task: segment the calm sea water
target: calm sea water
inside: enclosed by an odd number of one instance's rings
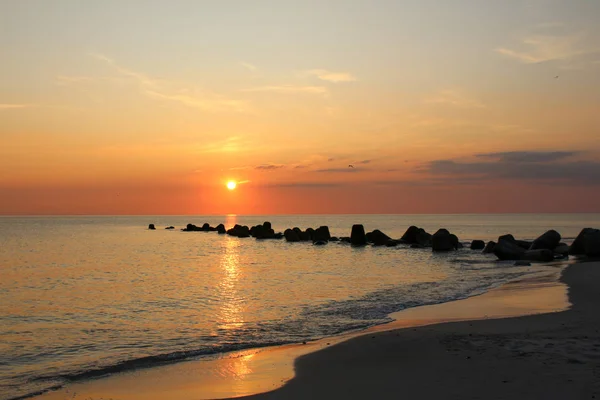
[[[254,225],[269,220],[277,232],[295,226],[303,228],[329,225],[332,235],[349,236],[351,224],[363,223],[368,231],[377,228],[398,239],[412,223],[433,232],[444,226],[465,242],[475,239],[490,240],[508,232],[529,240],[554,227],[569,243],[584,226],[600,226],[600,214],[575,214],[571,215],[459,215],[245,216],[41,217],[0,217],[0,399],[4,400],[59,386],[74,380],[234,350],[308,340],[387,322],[389,313],[424,304],[444,302],[477,294],[506,281],[557,266],[516,267],[467,249],[447,254],[434,254],[427,249],[356,247],[333,243],[320,247],[305,243],[234,238],[216,233],[172,231],[161,229],[171,224],[180,229],[188,223],[232,226],[236,223]],[[146,230],[149,223],[157,224],[157,231]]]

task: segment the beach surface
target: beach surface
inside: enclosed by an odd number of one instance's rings
[[[588,263],[568,267],[561,279],[559,267],[554,274],[532,276],[506,284],[479,296],[436,305],[412,308],[393,314],[395,322],[304,344],[249,350],[222,355],[209,360],[190,361],[113,375],[109,377],[78,382],[37,397],[46,400],[111,398],[125,400],[150,399],[208,399],[242,397],[261,399],[396,398],[401,393],[413,398],[502,398],[522,395],[526,398],[538,398],[536,390],[542,390],[539,398],[563,398],[564,394],[583,393],[593,395],[593,366],[600,351],[594,310],[600,296],[594,292],[600,283],[600,264]],[[569,306],[566,283],[571,287],[569,297],[577,305],[571,310],[565,311]],[[526,314],[537,314],[520,318],[506,318]]]
[[[286,399],[362,399],[367,398],[388,399],[397,398],[420,399],[587,399],[600,398],[600,278],[600,262],[573,264],[564,270],[561,280],[568,285],[568,297],[573,306],[567,311],[512,318],[492,319],[438,324],[362,336],[299,358],[296,362],[296,376],[284,386],[274,391],[244,398],[257,400]]]

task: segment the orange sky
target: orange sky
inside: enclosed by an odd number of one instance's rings
[[[129,2],[108,1],[86,6],[73,0],[30,7],[16,0],[0,4],[3,58],[0,68],[0,214],[187,214],[551,212],[600,212],[600,149],[600,30],[593,15],[600,15],[600,3],[581,0],[509,0],[505,2],[428,1],[332,3],[263,0],[254,2]],[[241,182],[233,192],[224,188],[228,179]]]

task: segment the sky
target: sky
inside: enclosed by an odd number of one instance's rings
[[[71,214],[169,214],[438,213],[600,212],[600,23],[600,1],[592,0],[360,0],[285,0],[155,1],[0,0],[0,215]],[[239,183],[234,191],[225,187],[230,179]]]

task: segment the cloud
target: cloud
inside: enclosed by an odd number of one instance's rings
[[[333,83],[350,82],[357,81],[356,77],[349,73],[343,72],[334,72],[323,69],[313,69],[304,72],[310,76],[314,76],[321,80]]]
[[[240,65],[247,69],[251,71],[256,71],[258,69],[255,65],[245,62],[241,62]]]
[[[461,108],[483,108],[486,106],[479,101],[469,96],[464,93],[459,89],[445,89],[440,91],[436,94],[425,99],[425,103],[435,104],[439,104],[448,105]]]
[[[345,168],[328,168],[315,170],[315,172],[322,173],[356,173],[361,172],[366,170],[364,169],[363,169],[347,167]]]
[[[366,160],[358,161],[353,164],[368,164],[372,162],[372,160],[368,159]]]
[[[480,162],[459,162],[455,160],[437,160],[429,162],[423,167],[416,170],[417,172],[428,173],[436,177],[444,177],[453,181],[458,178],[464,182],[500,179],[516,180],[541,183],[585,185],[600,185],[600,162],[590,161],[564,161],[569,157],[581,152],[558,152],[521,152],[491,153],[484,155],[476,155],[476,157],[497,158],[493,160]]]
[[[476,154],[477,157],[484,158],[493,158],[498,159],[503,162],[524,163],[549,162],[557,161],[577,155],[582,152],[576,151],[554,151],[548,152],[538,151],[540,152],[532,151],[515,151],[511,152],[506,152],[488,153]]]
[[[285,165],[281,164],[264,164],[254,167],[254,169],[259,170],[273,170],[280,169],[285,167]]]
[[[521,39],[517,49],[505,47],[495,48],[496,52],[507,57],[515,59],[526,64],[533,64],[554,61],[569,61],[582,56],[590,54],[597,53],[600,49],[586,42],[586,35],[582,32],[566,34],[554,34],[550,33],[540,34],[532,34]]]
[[[327,95],[328,93],[327,88],[319,86],[306,86],[284,85],[277,86],[269,86],[257,87],[241,90],[247,92],[270,92],[288,94],[303,93],[310,94],[314,94]]]
[[[135,81],[139,86],[141,93],[148,97],[153,99],[164,100],[182,104],[186,106],[214,112],[219,111],[232,111],[243,112],[247,111],[247,106],[245,102],[238,100],[228,98],[224,96],[203,91],[193,90],[189,88],[174,88],[172,83],[164,80],[159,80],[121,66],[112,59],[104,55],[95,53],[89,55],[105,63],[121,75]],[[90,77],[79,77],[79,81],[86,81]],[[72,83],[78,79],[72,77],[67,79]]]
[[[261,185],[266,187],[289,188],[328,188],[339,187],[347,185],[347,183],[335,182],[287,182],[283,183],[279,182],[280,183],[268,183]]]
[[[14,104],[0,103],[0,110],[17,109],[28,108],[33,106],[29,104]]]

